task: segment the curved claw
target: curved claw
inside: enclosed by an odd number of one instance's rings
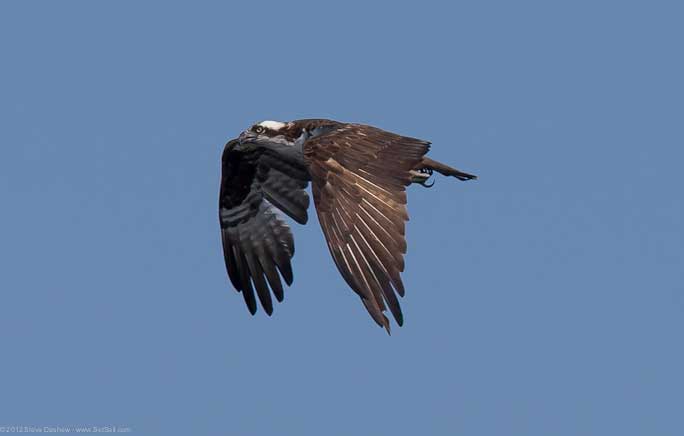
[[[428,184],[427,181],[420,183],[420,185],[426,188],[430,188],[434,186],[435,182],[435,180],[433,180],[432,183]]]

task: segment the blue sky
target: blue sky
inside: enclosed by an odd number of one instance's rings
[[[682,183],[684,101],[681,7],[673,2],[417,2],[413,4],[349,2],[3,2],[0,6],[0,265],[0,387],[0,425],[121,425],[145,435],[589,435],[679,435],[683,434],[684,222]],[[439,178],[434,189],[410,188],[404,325],[390,337],[376,327],[336,271],[315,218],[305,227],[293,224],[296,239],[295,282],[272,316],[250,316],[224,272],[216,213],[220,154],[225,141],[259,119],[287,120],[319,116],[366,123],[433,142],[431,156],[480,175],[478,182],[459,183]]]

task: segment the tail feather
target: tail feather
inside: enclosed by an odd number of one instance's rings
[[[415,170],[428,169],[433,170],[443,175],[448,176],[452,176],[457,178],[462,181],[474,179],[477,179],[478,176],[467,173],[461,171],[442,163],[431,159],[423,155],[422,161],[416,166]]]

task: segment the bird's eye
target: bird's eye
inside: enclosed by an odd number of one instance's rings
[[[263,126],[255,126],[254,131],[258,134],[264,133],[265,129]]]

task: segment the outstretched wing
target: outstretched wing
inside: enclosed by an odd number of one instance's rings
[[[280,276],[291,286],[293,279],[291,260],[294,254],[294,240],[290,229],[277,212],[274,205],[299,223],[306,224],[309,198],[305,191],[309,178],[304,162],[281,159],[271,151],[262,148],[238,146],[237,141],[229,141],[224,150],[222,160],[222,172],[219,203],[219,215],[226,268],[232,284],[243,296],[249,310],[253,314],[257,311],[254,289],[264,310],[270,315],[273,309],[269,286],[278,301],[282,301],[284,294]]]
[[[403,324],[402,312],[395,291],[403,297],[404,287],[399,274],[404,270],[404,256],[406,252],[405,223],[408,219],[405,188],[412,181],[410,172],[428,151],[429,142],[394,134],[369,126],[354,124],[341,124],[330,131],[305,142],[304,153],[312,180],[312,190],[318,216],[333,259],[344,279],[361,298],[366,308],[374,320],[389,331],[389,322],[384,313],[387,304],[399,326]]]

